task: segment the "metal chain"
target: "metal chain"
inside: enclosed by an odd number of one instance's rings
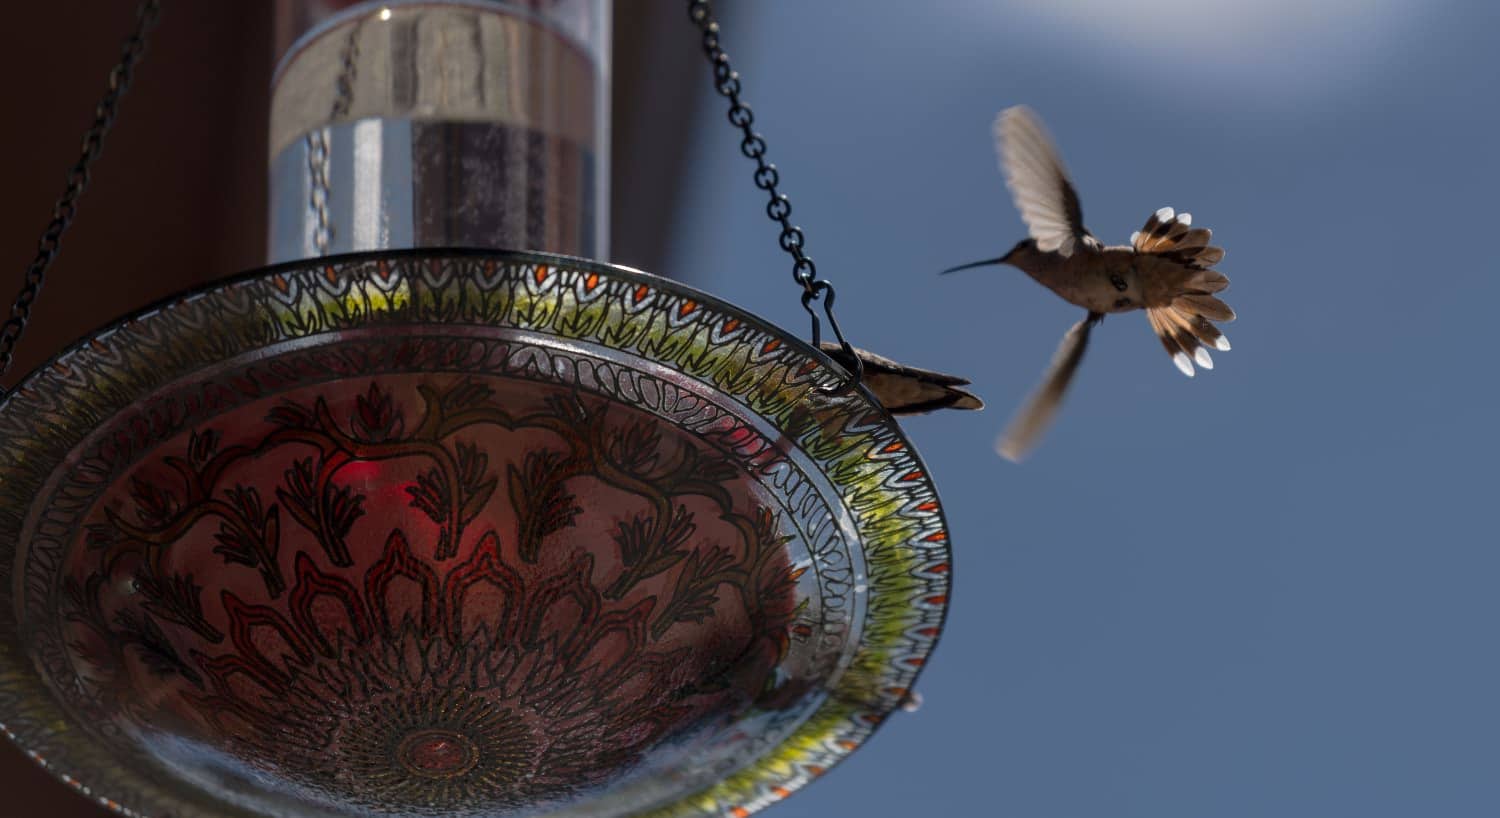
[[[156,23],[160,13],[159,0],[146,0],[137,7],[135,28],[124,42],[119,60],[109,73],[106,92],[96,106],[92,123],[84,134],[79,158],[67,174],[65,190],[54,206],[51,220],[40,238],[37,255],[26,268],[23,285],[12,306],[8,318],[0,329],[0,376],[4,375],[11,366],[16,345],[27,326],[32,308],[41,290],[51,264],[59,252],[62,237],[76,215],[77,202],[90,180],[90,168],[101,152],[103,140],[116,116],[120,100],[132,80],[134,68],[145,51],[147,33]]]
[[[334,233],[328,207],[331,195],[330,163],[331,127],[325,125],[309,132],[305,138],[307,149],[310,181],[309,206],[314,215],[314,246],[319,256],[327,255]],[[352,104],[354,81],[357,76],[358,37],[363,26],[363,20],[355,23],[348,36],[341,53],[341,69],[336,81],[335,98],[329,114],[329,125],[347,118]]]
[[[330,196],[330,168],[329,145],[331,137],[330,129],[325,126],[310,130],[305,138],[308,159],[309,183],[309,207],[314,215],[314,246],[319,256],[327,255],[333,234],[328,205]]]
[[[765,161],[767,146],[762,135],[753,129],[754,114],[741,98],[741,82],[720,42],[720,26],[714,16],[710,0],[688,0],[689,17],[701,32],[703,49],[711,65],[716,91],[729,100],[728,121],[743,132],[740,148],[743,155],[757,162],[753,178],[756,187],[768,193],[767,216],[782,227],[777,242],[793,259],[792,277],[803,290],[800,302],[812,319],[812,342],[815,347],[820,343],[820,321],[813,305],[821,298],[823,312],[836,339],[853,363],[852,379],[845,387],[858,382],[863,374],[863,361],[844,337],[833,311],[836,291],[830,281],[817,279],[816,265],[804,251],[805,236],[802,230],[790,222],[792,208],[788,197],[779,191],[780,175],[775,165]]]

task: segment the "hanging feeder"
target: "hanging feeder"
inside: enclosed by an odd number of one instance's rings
[[[554,254],[426,248],[294,260],[172,298],[88,336],[21,381],[0,403],[0,717],[7,735],[69,785],[123,814],[151,816],[560,815],[746,815],[792,792],[852,752],[904,700],[942,628],[948,581],[947,531],[931,478],[891,416],[816,347],[714,297],[640,271]]]

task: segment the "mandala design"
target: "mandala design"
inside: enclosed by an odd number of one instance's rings
[[[637,273],[544,256],[411,252],[273,269],[175,302],[101,333],[29,378],[0,404],[0,433],[15,444],[0,453],[0,719],[7,733],[77,788],[130,815],[516,815],[543,809],[562,815],[744,815],[798,788],[852,751],[903,698],[937,636],[946,604],[947,536],[930,482],[894,424],[861,395],[824,392],[841,374],[803,344],[706,297]]]
[[[663,739],[735,719],[761,694],[788,645],[795,579],[782,522],[725,456],[631,409],[523,380],[423,374],[312,385],[244,405],[163,444],[117,479],[92,507],[66,570],[63,638],[98,710],[147,728],[167,724],[292,785],[299,799],[380,814],[494,814],[561,801],[605,784],[619,784]]]
[[[516,805],[544,792],[545,786],[521,786],[536,765],[537,750],[520,719],[512,712],[455,688],[446,691],[384,696],[350,708],[349,722],[339,725],[332,743],[345,748],[338,769],[328,770],[327,761],[293,774],[321,786],[328,780],[346,780],[354,800],[377,803],[414,803],[423,798],[446,805],[472,804],[505,793],[501,800]],[[302,728],[308,723],[305,715],[288,720]],[[340,701],[338,709],[344,712],[346,705]],[[326,777],[316,777],[315,769]]]

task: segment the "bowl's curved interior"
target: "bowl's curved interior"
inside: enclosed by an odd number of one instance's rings
[[[148,815],[591,815],[746,813],[790,792],[851,751],[901,700],[937,635],[946,601],[947,538],[931,484],[892,422],[861,395],[828,396],[818,390],[843,375],[805,345],[708,297],[641,273],[566,258],[431,250],[283,266],[174,300],[96,335],[31,376],[0,405],[0,594],[0,719],[9,734],[73,784],[119,808]]]

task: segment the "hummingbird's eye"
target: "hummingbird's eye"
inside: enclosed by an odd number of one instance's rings
[[[1119,298],[1114,304],[1115,308],[1120,308],[1130,306],[1132,302],[1130,298]]]

